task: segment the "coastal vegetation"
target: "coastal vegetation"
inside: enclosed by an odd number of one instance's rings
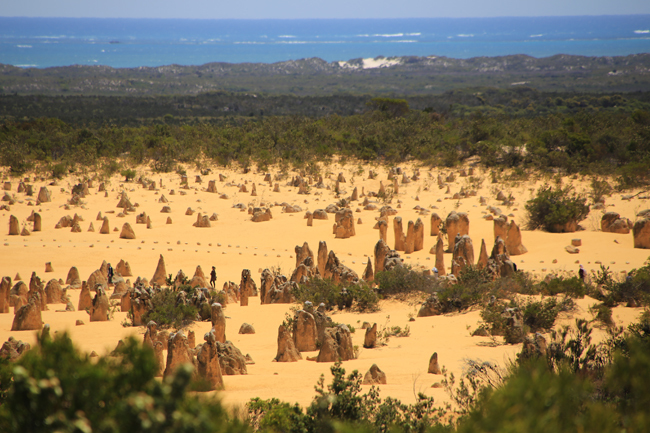
[[[381,105],[367,108],[365,112],[348,116],[332,115],[320,118],[301,116],[248,117],[243,116],[203,121],[176,122],[173,118],[163,118],[158,121],[139,126],[95,125],[76,125],[54,118],[38,118],[26,120],[5,120],[0,126],[0,163],[17,176],[37,166],[56,177],[93,170],[109,175],[122,171],[126,178],[133,174],[128,169],[140,164],[148,164],[156,171],[167,172],[177,170],[179,163],[199,164],[206,159],[225,166],[235,163],[245,168],[256,165],[261,171],[276,163],[285,170],[292,168],[305,169],[312,174],[318,174],[317,160],[326,163],[336,155],[344,160],[356,160],[389,165],[415,160],[424,165],[452,167],[474,157],[487,168],[510,168],[522,174],[527,169],[572,173],[615,175],[618,190],[649,184],[650,176],[647,167],[650,162],[650,111],[638,110],[630,112],[612,110],[530,115],[509,115],[482,110],[460,115],[408,108],[401,100],[393,99],[392,104],[400,110],[384,110]],[[496,170],[492,180],[498,180],[500,170]]]

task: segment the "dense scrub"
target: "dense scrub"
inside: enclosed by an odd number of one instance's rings
[[[556,188],[546,185],[540,188],[532,199],[528,201],[525,207],[527,218],[527,228],[530,230],[541,229],[551,232],[572,232],[576,231],[578,223],[585,219],[589,211],[589,206],[585,205],[587,201],[586,197],[576,194],[570,186],[563,188],[560,187]]]
[[[203,156],[223,166],[236,162],[245,167],[256,164],[262,169],[277,163],[315,169],[314,161],[328,162],[334,155],[367,161],[392,164],[415,159],[431,165],[453,166],[474,155],[486,166],[513,167],[520,171],[528,167],[541,169],[558,168],[568,172],[617,173],[619,188],[648,184],[650,177],[647,168],[650,158],[650,113],[641,111],[633,113],[599,112],[576,114],[547,114],[528,117],[476,113],[468,116],[456,117],[428,111],[376,110],[344,117],[333,115],[318,119],[296,116],[253,119],[234,117],[212,124],[194,120],[180,124],[170,121],[134,127],[108,125],[77,127],[56,119],[40,119],[28,121],[7,121],[0,126],[0,162],[16,174],[29,170],[35,163],[46,164],[53,175],[62,175],[70,171],[85,169],[101,169],[110,174],[125,170],[123,165],[150,164],[157,171],[173,171],[181,163],[197,163]],[[124,163],[115,162],[120,156]]]

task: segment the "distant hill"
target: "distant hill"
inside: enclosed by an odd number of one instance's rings
[[[184,66],[176,65],[119,69],[105,66],[76,66],[47,68],[22,68],[0,64],[0,93],[27,95],[192,95],[213,91],[273,94],[290,94],[302,96],[321,96],[341,94],[406,95],[438,94],[459,88],[486,86],[504,89],[520,86],[529,86],[543,91],[608,92],[650,91],[650,53],[617,57],[591,57],[564,55],[541,58],[520,55],[458,59],[443,57],[379,57],[375,59],[355,59],[344,62],[327,62],[318,58],[305,59],[268,64],[260,63],[211,63],[199,66]]]

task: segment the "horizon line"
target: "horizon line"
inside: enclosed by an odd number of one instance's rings
[[[0,18],[41,19],[97,19],[150,20],[198,20],[202,21],[219,20],[248,21],[260,21],[265,20],[286,21],[309,20],[321,21],[332,20],[415,20],[438,19],[487,19],[510,18],[568,18],[591,17],[637,17],[650,16],[650,13],[641,13],[637,14],[623,13],[619,14],[613,13],[608,14],[591,14],[569,15],[508,15],[486,16],[466,16],[462,17],[454,16],[422,17],[363,17],[359,18],[355,17],[330,17],[326,18],[320,17],[316,18],[312,17],[288,18],[239,18],[233,17],[211,18],[192,18],[184,17],[180,18],[162,17],[101,17],[91,16],[85,17],[63,16],[10,16],[0,15]]]

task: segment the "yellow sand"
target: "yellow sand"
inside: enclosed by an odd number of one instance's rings
[[[182,269],[190,278],[199,264],[207,276],[213,264],[218,272],[217,288],[227,281],[239,283],[242,269],[250,269],[258,285],[261,269],[274,267],[289,276],[295,266],[295,246],[307,241],[315,254],[321,239],[347,265],[361,275],[379,237],[373,228],[378,211],[354,212],[363,224],[356,224],[356,237],[336,240],[332,232],[333,214],[328,221],[315,220],[309,228],[303,214],[337,202],[334,192],[336,174],[343,172],[347,182],[341,184],[342,197],[349,197],[354,187],[377,192],[380,180],[388,187],[387,168],[334,163],[320,168],[330,189],[311,189],[310,195],[298,195],[298,188],[286,186],[288,178],[280,181],[281,193],[273,193],[262,173],[236,171],[214,167],[201,184],[194,182],[198,170],[187,167],[190,189],[181,195],[179,174],[155,174],[141,168],[137,173],[165,185],[154,192],[116,176],[107,181],[108,198],[97,192],[100,180],[95,180],[83,207],[63,208],[77,179],[72,176],[48,187],[54,201],[30,207],[26,195],[16,193],[18,179],[12,179],[12,192],[19,201],[1,215],[6,222],[13,213],[24,225],[32,209],[42,214],[43,230],[28,237],[4,235],[0,249],[0,274],[14,278],[17,271],[27,283],[33,270],[45,282],[52,278],[65,279],[70,266],[77,266],[83,281],[106,259],[115,267],[120,259],[128,260],[135,277],[152,278],[160,254],[164,255],[168,275]],[[334,321],[355,326],[354,344],[362,347],[364,332],[361,328],[363,321],[410,327],[410,337],[390,339],[387,345],[376,349],[361,349],[358,360],[344,362],[346,370],[358,369],[362,374],[375,362],[387,375],[389,384],[381,386],[381,395],[413,402],[418,391],[434,397],[439,403],[448,399],[443,389],[430,387],[442,377],[426,374],[431,353],[438,352],[440,363],[456,375],[462,372],[465,359],[479,359],[504,364],[520,350],[520,346],[494,345],[488,337],[470,337],[480,319],[478,311],[409,320],[417,314],[418,305],[383,300],[380,312],[372,314],[332,313]],[[244,354],[249,353],[256,363],[248,366],[248,376],[225,376],[225,390],[218,394],[228,404],[241,405],[254,396],[308,404],[313,396],[315,383],[322,373],[330,382],[329,365],[305,360],[316,353],[303,353],[303,360],[296,363],[273,363],[277,348],[277,329],[291,305],[260,305],[258,298],[251,298],[249,306],[227,305],[227,336]],[[470,188],[468,177],[457,177],[448,194],[437,186],[437,176],[452,171],[422,168],[419,181],[400,185],[392,203],[405,223],[421,217],[425,225],[425,249],[402,257],[411,265],[432,267],[435,260],[429,252],[437,238],[430,236],[430,216],[419,216],[414,206],[428,208],[444,219],[451,210],[468,212],[476,258],[483,238],[490,252],[493,242],[493,222],[482,219],[487,209],[479,204],[480,195],[522,224],[525,202],[544,179],[527,178],[526,182],[491,184],[489,173],[476,169],[475,177],[484,178],[476,196],[455,201],[450,198],[463,187]],[[599,232],[601,211],[593,211],[581,225],[587,230],[569,234],[550,234],[539,231],[523,231],[523,242],[529,253],[513,257],[519,268],[541,277],[551,272],[576,273],[579,260],[589,271],[599,269],[599,260],[617,274],[642,266],[650,252],[633,248],[632,236]],[[42,318],[55,332],[68,331],[80,349],[104,354],[112,350],[120,339],[130,334],[142,338],[144,327],[122,327],[127,313],[116,312],[111,322],[89,323],[87,312],[59,312],[65,305],[50,305]],[[285,215],[279,205],[272,208],[273,220],[254,224],[247,213],[231,206],[237,203],[258,205],[262,202],[298,204],[304,211]],[[607,208],[633,220],[637,211],[650,207],[647,199],[622,200],[620,193],[607,198]],[[153,229],[135,223],[135,213],[117,219],[119,191],[126,190],[132,203],[151,217]],[[35,331],[11,332],[13,309],[10,314],[0,314],[0,343],[11,337],[34,343]],[[82,234],[53,228],[62,215],[82,215]],[[197,215],[185,216],[188,207],[208,215],[216,212],[220,218],[209,228],[193,228]],[[642,309],[618,307],[613,314],[618,326],[635,321]],[[573,323],[574,317],[593,318],[588,309],[593,299],[578,300],[579,310],[572,317],[562,316],[560,324]],[[231,197],[225,200],[205,191],[209,179],[218,180],[218,173],[228,176],[226,182],[217,182],[218,191]],[[137,240],[119,239],[119,229],[128,221],[135,230]],[[515,204],[507,209],[495,199],[499,189],[515,197]],[[111,234],[99,235],[101,222],[94,220],[99,211],[110,219]],[[563,249],[574,238],[583,239],[579,255],[570,255]],[[588,191],[588,179],[563,179],[564,184],[572,183],[578,191]],[[198,344],[211,325],[207,322],[193,324]],[[236,332],[244,321],[256,328],[255,335],[240,335]],[[257,197],[237,191],[246,180],[249,192],[253,181],[257,183]],[[168,198],[172,214],[159,213],[164,205],[157,202],[162,193]],[[394,244],[392,220],[387,234],[390,247]],[[69,290],[73,304],[77,306],[79,290]],[[380,175],[374,180],[368,180],[368,168],[372,168]],[[49,182],[32,180],[36,192]],[[45,262],[51,262],[55,272],[45,274]],[[410,177],[415,167],[402,165]],[[606,332],[597,329],[595,338],[602,339]],[[76,319],[84,320],[85,326],[75,326]],[[86,232],[91,221],[96,232]],[[360,202],[351,204],[352,209],[362,208]],[[449,268],[451,254],[444,255]],[[164,224],[169,215],[174,224]]]

